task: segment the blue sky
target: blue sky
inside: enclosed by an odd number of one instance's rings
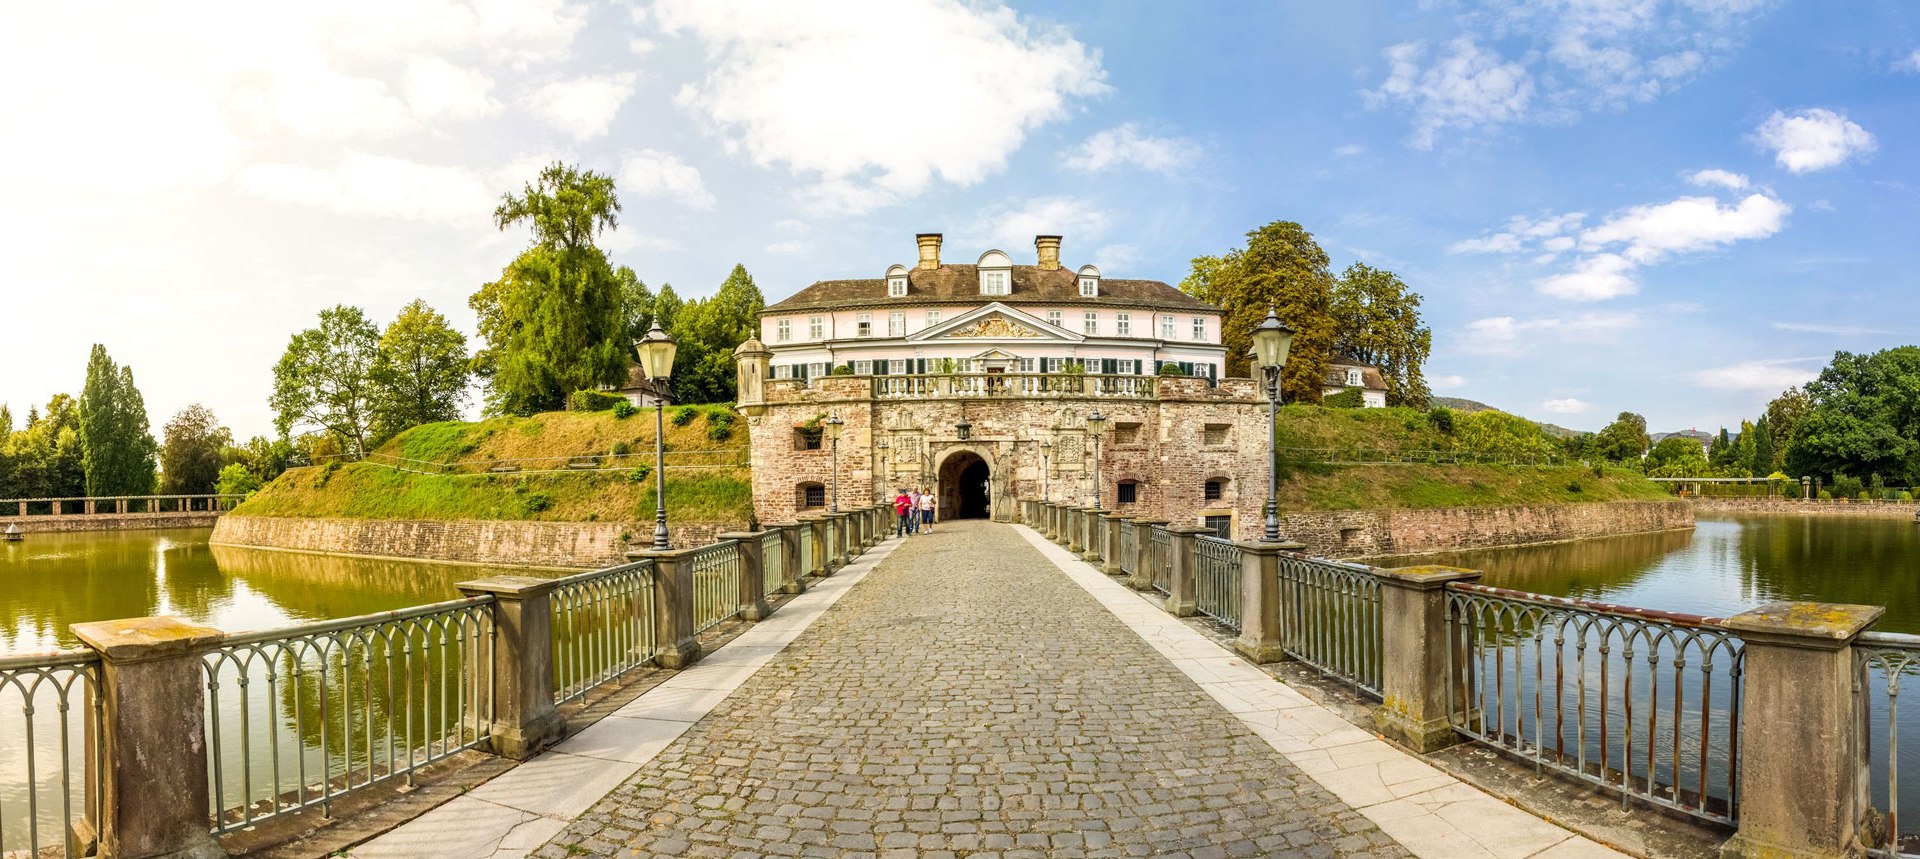
[[[1738,422],[1842,348],[1859,352],[1915,341],[1920,322],[1915,266],[1920,7],[1896,2],[1770,3],[1753,0],[1204,4],[967,4],[932,0],[831,4],[676,0],[618,5],[360,0],[287,9],[252,3],[129,5],[113,13],[40,5],[0,10],[0,104],[17,123],[0,142],[0,186],[13,190],[0,222],[8,260],[1,398],[17,408],[78,387],[91,342],[134,366],[156,427],[187,402],[204,401],[241,435],[269,431],[271,367],[291,333],[331,303],[360,304],[382,322],[420,296],[471,333],[466,298],[525,242],[490,225],[491,205],[554,157],[612,173],[622,185],[623,223],[604,243],[649,283],[705,295],[740,261],[774,301],[820,278],[872,275],[914,256],[913,232],[944,231],[950,258],[970,259],[992,245],[1026,259],[1035,232],[1065,234],[1064,261],[1177,284],[1192,256],[1223,252],[1265,221],[1297,219],[1317,235],[1339,269],[1355,259],[1394,270],[1426,297],[1435,390],[1586,430],[1634,409],[1659,431]]]

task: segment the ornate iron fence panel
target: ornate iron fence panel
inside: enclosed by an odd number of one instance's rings
[[[691,564],[695,632],[703,631],[737,615],[740,609],[740,578],[741,574],[738,541],[727,540],[695,550],[687,562]]]
[[[1138,545],[1138,527],[1132,523],[1126,522],[1120,526],[1121,537],[1120,546],[1120,561],[1119,566],[1122,572],[1130,576],[1135,572],[1135,567],[1138,562],[1136,552]]]
[[[1902,781],[1920,776],[1920,742],[1911,742],[1903,748],[1902,734],[1920,730],[1920,722],[1912,708],[1903,717],[1900,706],[1902,679],[1920,674],[1920,636],[1870,632],[1862,634],[1852,647],[1864,679],[1859,701],[1868,734],[1872,805],[1875,811],[1866,835],[1870,854],[1882,856],[1920,856],[1920,832],[1903,831],[1902,821],[1920,811],[1920,784],[1902,786]]]
[[[1148,535],[1148,550],[1146,554],[1150,564],[1151,586],[1162,594],[1170,593],[1171,575],[1170,536],[1165,526],[1151,526]]]
[[[493,710],[493,597],[480,596],[378,614],[231,637],[203,656],[213,831],[221,832],[315,805],[328,809],[336,797],[402,775],[410,780],[415,769],[488,740]]]
[[[1285,652],[1376,697],[1381,694],[1382,617],[1380,584],[1371,567],[1284,552],[1278,559],[1281,646]]]
[[[1552,597],[1473,584],[1449,584],[1446,602],[1449,713],[1456,731],[1476,741],[1533,762],[1539,773],[1551,768],[1618,793],[1624,809],[1634,799],[1714,822],[1733,823],[1737,813],[1738,734],[1744,642],[1717,619]]]
[[[798,578],[813,574],[815,567],[814,527],[813,523],[803,523],[799,528],[798,536],[800,551],[800,567]]]
[[[98,691],[100,666],[96,653],[82,649],[0,657],[0,856],[75,856],[68,834],[73,823],[83,820],[88,806],[98,804],[100,779],[86,770],[100,761],[101,712]]]
[[[1195,607],[1198,612],[1236,631],[1241,630],[1242,563],[1241,551],[1233,542],[1199,534],[1194,541],[1194,589]]]
[[[769,596],[780,591],[784,581],[786,566],[784,547],[784,536],[782,530],[773,530],[762,536],[762,555],[763,596]]]
[[[558,579],[550,595],[555,703],[563,703],[583,697],[587,692],[653,660],[657,652],[654,562],[646,560]]]

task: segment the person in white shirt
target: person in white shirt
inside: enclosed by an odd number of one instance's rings
[[[922,492],[919,496],[919,507],[922,515],[921,526],[927,533],[932,533],[935,516],[935,500],[931,493]]]

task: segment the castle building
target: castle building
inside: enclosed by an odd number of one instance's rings
[[[1009,517],[1016,501],[1038,499],[1091,503],[1097,495],[1103,507],[1247,537],[1259,530],[1267,464],[1264,401],[1251,380],[1223,378],[1222,311],[1159,281],[1107,278],[1095,265],[1062,266],[1060,236],[1037,236],[1035,264],[1017,266],[1005,251],[987,250],[972,265],[943,262],[940,234],[919,234],[916,266],[893,265],[877,278],[819,281],[760,313],[760,336],[737,349],[740,402],[751,432],[756,513],[762,522],[784,521],[837,504],[844,509],[913,485],[937,490],[942,518]],[[842,420],[837,472],[823,421]]]

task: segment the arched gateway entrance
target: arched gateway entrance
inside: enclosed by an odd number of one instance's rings
[[[977,453],[962,450],[948,455],[941,464],[938,473],[939,519],[944,520],[967,518],[988,518],[991,513],[990,489],[992,476],[989,464]]]

